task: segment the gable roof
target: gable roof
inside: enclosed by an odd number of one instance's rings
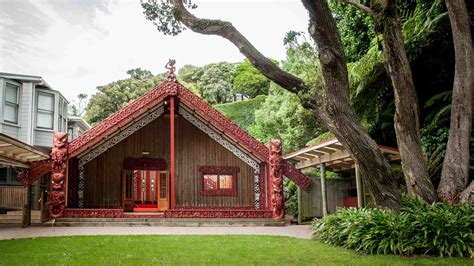
[[[255,157],[264,162],[268,162],[269,156],[268,148],[216,109],[176,81],[165,81],[149,92],[128,104],[126,107],[111,115],[100,123],[72,141],[69,145],[69,156],[73,157],[77,156],[108,138],[112,136],[116,132],[127,125],[135,119],[164,100],[167,96],[175,96],[189,108],[212,124],[217,129]],[[304,189],[308,188],[311,184],[311,180],[295,169],[291,170],[292,166],[288,164],[285,168],[289,169],[286,176],[293,180]]]

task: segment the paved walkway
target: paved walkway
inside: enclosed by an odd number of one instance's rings
[[[35,227],[35,226],[27,228],[11,227],[4,228],[0,227],[0,240],[23,238],[60,236],[95,235],[271,235],[286,236],[307,239],[311,238],[310,225],[291,225],[282,227]]]

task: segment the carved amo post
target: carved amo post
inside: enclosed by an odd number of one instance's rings
[[[65,207],[65,200],[66,178],[67,169],[68,151],[68,144],[67,133],[63,132],[55,132],[53,138],[53,148],[51,154],[51,173],[50,196],[50,208],[49,212],[51,218],[57,218],[63,216]]]
[[[273,215],[273,219],[283,219],[285,215],[283,188],[283,164],[281,144],[281,140],[271,140],[269,144],[269,175],[272,188],[272,195],[271,200]]]

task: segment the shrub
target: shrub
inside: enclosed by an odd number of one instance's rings
[[[406,198],[402,210],[398,213],[393,211],[374,208],[356,208],[340,209],[335,213],[324,218],[315,220],[313,224],[314,237],[322,242],[369,253],[398,254],[406,255],[419,254],[426,254],[442,256],[454,256],[467,257],[473,255],[474,245],[474,207],[467,205],[452,206],[447,203],[434,203],[430,205],[414,199]]]

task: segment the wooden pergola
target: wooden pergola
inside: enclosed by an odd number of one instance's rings
[[[350,172],[355,171],[358,207],[362,207],[364,205],[363,196],[363,186],[358,167],[354,160],[350,155],[346,148],[342,145],[338,139],[333,138],[328,140],[294,151],[283,156],[284,159],[294,164],[297,169],[302,169],[312,167],[319,167],[320,169],[323,210],[323,215],[327,215],[326,182],[326,171],[337,172]],[[389,162],[400,160],[399,150],[396,148],[378,145],[380,149]]]
[[[4,134],[0,133],[0,163],[1,165],[24,168],[23,172],[18,175],[17,178],[26,189],[26,203],[23,209],[23,215],[22,224],[24,228],[31,224],[31,205],[32,183],[49,172],[50,170],[50,155],[36,148],[18,140],[10,137]]]

